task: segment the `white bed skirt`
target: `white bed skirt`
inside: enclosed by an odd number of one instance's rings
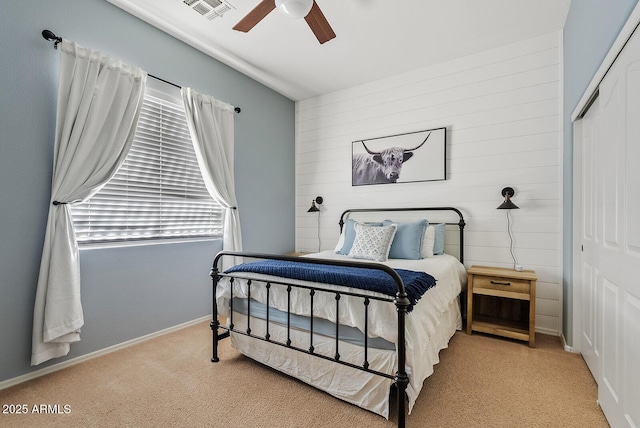
[[[380,415],[388,419],[390,391],[393,380],[362,371],[277,345],[238,334],[231,333],[232,346],[244,355],[289,375],[345,401]],[[462,329],[462,323],[458,297],[451,302],[446,310],[441,312],[438,324],[431,337],[424,337],[426,344],[426,351],[421,357],[416,369],[408,364],[407,370],[412,386],[407,389],[407,394],[410,414],[421,388],[424,380],[433,373],[433,366],[439,362],[439,351],[447,347],[450,339],[456,331]],[[368,359],[370,369],[392,374],[396,373],[397,357],[396,352],[373,349],[369,349]],[[345,342],[339,342],[340,359],[358,365],[363,365],[363,348]],[[335,339],[314,334],[314,352],[334,358],[335,350]],[[309,349],[309,333],[291,329],[292,346]],[[287,328],[270,322],[269,331],[272,340],[285,343],[287,339]],[[251,317],[251,334],[265,336],[265,321]],[[234,312],[234,329],[246,329],[246,316]]]

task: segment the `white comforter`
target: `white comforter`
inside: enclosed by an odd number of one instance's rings
[[[454,309],[457,315],[456,328],[462,328],[457,298],[466,282],[466,271],[461,263],[452,256],[445,254],[420,260],[405,260],[393,259],[383,263],[394,268],[428,272],[437,280],[436,286],[428,290],[406,318],[406,341],[407,371],[410,380],[407,390],[410,412],[424,381],[433,371],[433,366],[437,361],[437,353],[446,343],[452,333],[447,333],[446,338],[438,329],[446,311]],[[372,300],[369,309],[369,335],[373,337],[378,336],[397,344],[397,314],[395,304]],[[362,299],[343,295],[340,302],[339,319],[341,324],[359,328],[363,333],[365,319]],[[314,297],[314,316],[336,321],[336,302],[334,293],[316,293]],[[309,316],[309,291],[292,288],[291,311],[300,315]],[[227,278],[220,282],[216,295],[220,316],[228,316],[230,292]],[[271,290],[268,304],[281,310],[287,311],[287,293],[274,290],[285,288],[274,285]],[[251,286],[251,298],[266,304],[266,287]],[[248,297],[246,281],[234,281],[233,297]],[[358,261],[329,251],[310,255],[317,258],[336,259]],[[327,289],[345,289],[342,287],[295,280],[286,280],[287,282],[311,285]],[[277,280],[271,276],[249,273],[243,275],[251,278]],[[377,293],[351,290],[363,294],[381,295]],[[372,410],[387,417],[387,411]],[[433,345],[437,336],[443,344]],[[395,353],[391,358],[395,360]]]

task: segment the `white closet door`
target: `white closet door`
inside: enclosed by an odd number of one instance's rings
[[[577,139],[574,170],[575,176],[574,194],[580,199],[580,205],[575,211],[579,219],[580,226],[575,233],[580,236],[581,247],[580,251],[581,257],[575,259],[580,268],[574,274],[581,283],[580,298],[581,303],[578,309],[582,320],[580,332],[581,352],[596,381],[600,380],[600,355],[602,335],[598,328],[603,324],[598,317],[601,313],[600,308],[601,283],[598,273],[598,242],[596,233],[597,211],[597,189],[599,166],[597,151],[600,139],[599,128],[599,99],[596,99],[582,119],[576,125],[575,134]]]
[[[599,400],[611,427],[640,426],[640,35],[637,30],[615,62],[600,85],[599,108],[600,137],[596,153],[597,171],[596,214],[596,287],[602,286],[596,308],[601,310],[601,348],[600,353]]]

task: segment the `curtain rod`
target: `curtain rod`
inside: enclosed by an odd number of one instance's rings
[[[173,86],[180,89],[183,87],[179,85],[161,78],[156,76],[149,73],[147,73],[149,77],[156,79],[165,83]],[[241,112],[241,108],[239,107],[234,107],[234,111],[237,113],[239,113]]]
[[[42,37],[48,41],[54,41],[54,49],[57,49],[58,44],[62,42],[62,38],[55,35],[52,31],[46,29],[42,31]],[[156,79],[181,89],[183,87],[176,84],[148,73],[148,77],[149,76]],[[242,112],[240,107],[234,107],[234,112],[238,113]]]

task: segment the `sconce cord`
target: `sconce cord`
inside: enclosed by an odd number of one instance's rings
[[[510,251],[513,261],[514,270],[516,268],[517,262],[514,252],[513,248],[514,238],[513,238],[511,229],[510,212],[512,210],[505,210],[507,211],[507,215],[508,231],[510,242]]]
[[[321,250],[321,246],[320,229],[320,212],[318,212],[317,224],[317,228],[318,246],[318,252],[322,251]]]

